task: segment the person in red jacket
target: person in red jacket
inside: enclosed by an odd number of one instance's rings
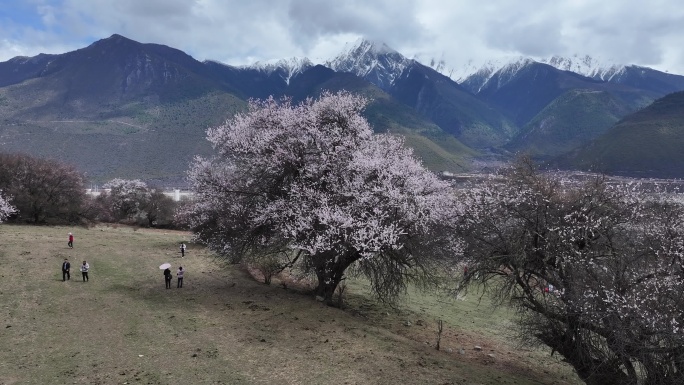
[[[69,233],[68,236],[68,246],[69,248],[73,248],[73,244],[74,238],[72,233]]]

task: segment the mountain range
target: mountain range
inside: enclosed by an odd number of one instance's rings
[[[588,57],[533,59],[523,57],[473,68],[454,81],[442,63],[425,65],[414,59],[410,59],[382,43],[360,40],[344,48],[339,55],[319,65],[307,59],[287,59],[248,66],[233,66],[213,61],[200,62],[181,51],[163,45],[139,43],[116,34],[81,49],[63,54],[13,58],[0,64],[0,151],[29,153],[70,163],[82,170],[90,181],[97,183],[114,177],[139,178],[168,185],[183,183],[185,171],[193,156],[211,154],[204,130],[221,123],[246,107],[249,98],[289,97],[296,101],[317,95],[324,90],[346,90],[367,96],[372,100],[365,113],[376,131],[402,135],[428,168],[438,171],[460,172],[473,170],[479,165],[508,159],[520,151],[567,168],[587,169],[601,165],[608,171],[630,175],[682,177],[684,169],[673,167],[672,159],[653,159],[648,150],[628,153],[629,161],[608,151],[610,142],[627,147],[644,143],[643,138],[629,136],[627,127],[637,130],[665,118],[670,131],[684,131],[676,113],[666,110],[680,108],[670,94],[684,90],[684,77],[632,65],[604,65]],[[658,149],[657,141],[672,138],[649,134],[651,150]]]

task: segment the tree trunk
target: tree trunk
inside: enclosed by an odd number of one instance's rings
[[[324,302],[329,305],[333,305],[333,296],[338,285],[344,277],[344,272],[356,259],[352,258],[348,255],[343,255],[336,258],[329,253],[327,253],[316,258],[318,262],[316,265],[316,273],[318,281],[318,285],[315,292],[316,295],[322,297]]]
[[[321,273],[317,272],[318,281],[318,285],[316,289],[316,295],[322,297],[324,302],[329,305],[333,305],[333,296],[337,287],[342,279],[344,274],[344,269],[339,269],[339,268],[329,272],[325,271]]]
[[[537,334],[537,337],[548,346],[562,355],[565,359],[575,370],[578,376],[588,385],[636,385],[637,379],[631,377],[621,369],[620,364],[617,360],[610,360],[606,356],[598,358],[594,356],[591,348],[582,341],[580,336],[557,330],[548,330],[548,332]]]

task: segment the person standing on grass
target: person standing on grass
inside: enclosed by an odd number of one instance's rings
[[[70,264],[67,258],[65,258],[63,263],[62,266],[63,281],[70,280]]]
[[[73,244],[74,238],[72,232],[68,233],[68,246],[69,248],[73,248]]]
[[[168,268],[166,268],[163,272],[165,280],[165,285],[167,290],[168,289],[171,287],[171,283],[172,277],[171,270]]]
[[[89,264],[85,261],[83,261],[83,263],[80,268],[80,270],[82,274],[83,282],[87,282],[89,279],[88,274],[89,268]]]
[[[181,243],[180,246],[181,257],[184,257],[185,252],[186,248],[186,245],[183,243]]]
[[[183,286],[183,281],[184,271],[182,267],[182,266],[178,268],[177,275],[177,288],[182,288]]]

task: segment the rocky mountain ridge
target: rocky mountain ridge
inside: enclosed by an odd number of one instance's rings
[[[93,179],[111,176],[180,181],[191,157],[211,153],[203,135],[207,127],[217,125],[244,109],[248,99],[289,96],[296,101],[327,91],[347,90],[365,95],[373,100],[366,113],[377,131],[404,135],[427,165],[438,171],[463,171],[484,163],[509,159],[519,152],[527,152],[540,159],[551,159],[603,137],[614,124],[671,92],[684,90],[684,77],[641,67],[616,65],[612,73],[592,58],[551,58],[546,63],[525,58],[488,63],[459,82],[444,74],[445,62],[432,61],[427,65],[405,56],[382,43],[360,40],[350,45],[324,66],[296,58],[245,66],[233,66],[213,61],[200,62],[181,51],[164,45],[138,43],[116,34],[81,49],[59,55],[38,55],[32,58],[18,57],[0,64],[0,151],[23,152],[61,159],[83,168]]]

